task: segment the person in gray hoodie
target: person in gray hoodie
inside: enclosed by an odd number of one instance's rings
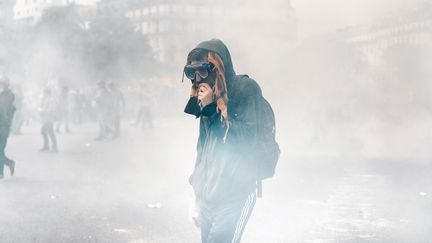
[[[245,227],[248,221],[256,201],[257,177],[257,163],[253,158],[253,151],[258,142],[258,109],[261,90],[257,83],[245,75],[236,75],[228,49],[222,41],[215,39],[201,43],[188,54],[186,66],[184,68],[184,73],[192,82],[190,98],[185,108],[185,112],[200,118],[200,126],[195,167],[189,181],[194,190],[198,212],[195,223],[201,227],[201,238],[203,243],[240,242]]]

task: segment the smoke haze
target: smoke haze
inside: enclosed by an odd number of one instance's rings
[[[187,53],[202,41],[218,37],[229,47],[236,74],[247,74],[258,83],[274,110],[276,118],[276,136],[282,152],[275,176],[264,182],[264,196],[258,203],[244,234],[244,242],[427,242],[431,235],[431,204],[432,88],[430,67],[432,48],[432,4],[426,1],[392,0],[343,0],[315,1],[310,0],[230,1],[125,1],[101,0],[96,4],[58,5],[44,10],[34,22],[1,13],[15,10],[0,4],[0,74],[8,76],[17,99],[22,102],[13,127],[22,129],[9,137],[6,154],[17,161],[17,173],[12,178],[5,167],[5,179],[0,184],[0,242],[200,242],[198,230],[193,225],[188,215],[191,191],[188,179],[194,167],[199,120],[183,113],[191,88],[190,80],[181,81]],[[99,98],[101,81],[116,85],[124,96],[125,106],[119,110],[121,136],[99,141],[102,112]],[[42,145],[40,97],[46,88],[51,89],[59,106],[55,111],[67,118],[55,121],[60,127],[57,133],[59,153],[38,152]],[[66,132],[64,120],[69,120],[71,133]],[[111,103],[106,110],[113,113],[117,106]],[[67,86],[68,92],[61,92]]]

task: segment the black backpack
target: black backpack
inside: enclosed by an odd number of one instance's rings
[[[278,144],[275,139],[276,129],[274,112],[271,106],[267,100],[260,93],[258,98],[259,100],[257,108],[258,130],[258,134],[257,143],[253,155],[257,164],[257,188],[258,196],[262,198],[262,180],[270,178],[275,174],[275,170],[279,159],[280,153],[280,149]],[[248,75],[243,75],[239,78],[248,78]]]
[[[257,189],[258,197],[262,197],[262,180],[270,178],[275,174],[275,171],[280,154],[280,149],[278,144],[275,139],[276,128],[275,123],[275,118],[273,110],[269,102],[265,98],[261,96],[260,99],[260,103],[258,115],[258,120],[259,122],[257,150],[255,154],[258,168],[257,171]]]
[[[275,173],[276,166],[279,158],[280,152],[279,146],[275,139],[276,128],[275,123],[275,118],[273,110],[270,104],[264,97],[260,97],[261,103],[259,107],[260,110],[258,114],[259,123],[258,136],[257,151],[256,155],[258,167],[257,180],[263,180],[272,177]]]

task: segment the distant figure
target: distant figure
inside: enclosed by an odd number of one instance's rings
[[[54,131],[54,125],[56,110],[56,103],[55,99],[52,94],[51,90],[49,88],[45,88],[41,97],[40,100],[39,110],[42,123],[41,133],[43,137],[43,147],[39,150],[42,152],[50,151],[53,152],[58,152],[57,140]],[[51,139],[51,151],[49,142]]]
[[[94,100],[95,107],[98,114],[98,120],[100,129],[99,136],[94,140],[99,141],[104,140],[112,137],[114,129],[114,123],[112,117],[113,107],[114,103],[110,91],[108,90],[104,81],[100,81],[96,84],[98,88],[96,96]]]
[[[71,110],[73,123],[77,125],[81,125],[83,122],[83,118],[84,108],[86,100],[85,101],[86,98],[82,91],[79,89],[78,89],[73,92],[73,93],[71,101]]]
[[[0,81],[0,87],[1,91],[0,96],[0,179],[4,179],[4,165],[7,165],[9,167],[11,175],[14,176],[15,166],[15,161],[8,158],[5,154],[5,150],[10,131],[12,121],[15,110],[15,108],[13,104],[15,99],[14,95],[9,88],[9,80],[6,78],[2,78]]]
[[[61,90],[58,99],[56,112],[57,114],[57,121],[55,131],[58,133],[62,132],[61,131],[61,127],[63,126],[66,133],[70,133],[69,125],[70,111],[70,95],[69,88],[65,85]]]
[[[110,82],[108,86],[110,93],[112,97],[112,101],[113,105],[112,110],[113,134],[114,139],[119,137],[120,135],[120,123],[122,114],[125,112],[125,101],[124,96],[121,90],[119,89],[115,83],[111,82]]]
[[[150,102],[151,104],[151,98],[146,89],[146,85],[144,83],[140,83],[139,92],[139,107],[136,119],[134,123],[131,125],[136,126],[141,126],[141,128],[145,128],[147,127],[151,128],[153,127],[153,123],[151,113],[151,107]]]

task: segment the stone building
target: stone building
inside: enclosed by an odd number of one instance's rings
[[[250,40],[263,40],[267,43],[276,40],[282,40],[283,43],[274,43],[277,45],[294,44],[297,37],[297,22],[294,10],[289,1],[283,0],[260,1],[254,0],[243,1],[211,0],[207,1],[189,0],[132,0],[128,2],[126,16],[136,25],[136,30],[147,36],[158,60],[162,63],[184,61],[184,54],[201,40],[217,37],[227,40],[240,40],[251,48],[258,47],[260,43],[254,43]]]
[[[338,30],[338,34],[348,43],[360,49],[366,56],[369,64],[374,65],[378,65],[382,64],[383,60],[382,58],[385,50],[393,46],[402,44],[415,45],[420,45],[432,42],[432,5],[419,6],[419,7],[413,11],[387,16],[373,22],[372,24],[368,25],[353,26]]]
[[[1,1],[0,2],[0,26],[5,25],[9,23],[13,20],[13,8],[15,1],[13,0],[3,0]]]
[[[43,11],[48,8],[56,6],[65,6],[71,4],[75,4],[79,6],[88,7],[95,7],[99,0],[16,0],[14,8],[14,17],[15,21],[28,24],[32,24],[36,23],[38,19],[42,16]]]

